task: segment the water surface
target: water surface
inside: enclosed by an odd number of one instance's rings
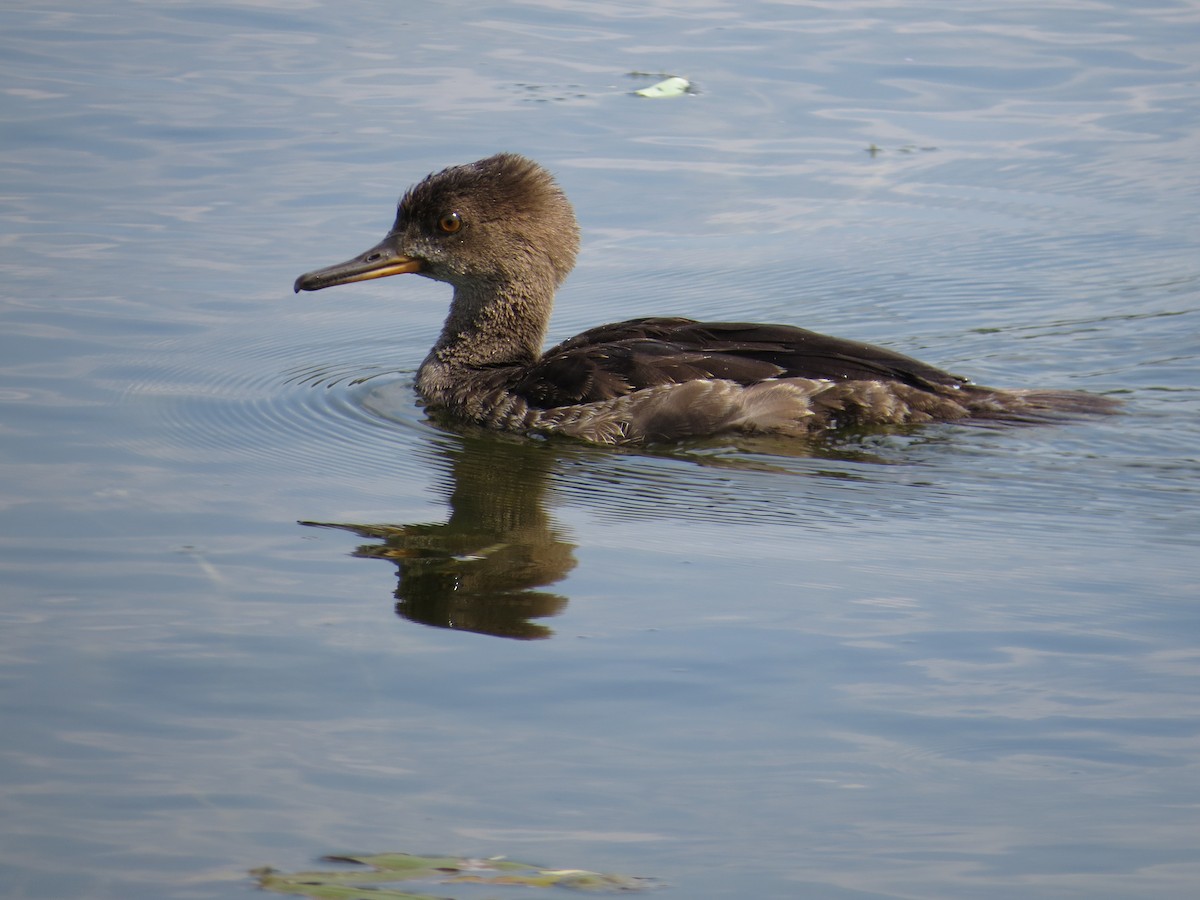
[[[440,4],[412,11],[365,0],[343,4],[100,2],[78,11],[17,2],[1,13],[0,562],[3,580],[0,864],[9,897],[227,898],[252,892],[251,867],[307,868],[324,853],[400,850],[513,858],[662,878],[679,897],[1182,897],[1198,890],[1198,590],[1200,270],[1197,260],[1200,12],[1193,3],[769,3]],[[503,150],[523,152],[551,166],[576,205],[585,235],[581,264],[560,295],[552,339],[606,320],[649,314],[780,321],[888,345],[988,384],[1106,392],[1127,401],[1122,416],[1030,428],[943,427],[797,443],[719,439],[637,453],[458,432],[428,420],[411,395],[412,376],[445,315],[446,289],[420,279],[389,279],[293,298],[294,276],[366,248],[384,233],[402,188],[429,171]],[[630,95],[664,73],[692,78],[698,92],[671,102]]]

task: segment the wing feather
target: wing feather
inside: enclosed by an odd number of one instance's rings
[[[702,379],[724,379],[747,385],[770,379],[797,378],[843,381],[863,380],[897,382],[924,389],[965,384],[965,380],[914,359],[874,345],[827,336],[791,326],[744,323],[706,323],[680,318],[646,318],[600,326],[589,330],[547,351],[538,362],[523,372],[512,389],[534,407],[547,408],[613,399],[643,388]]]

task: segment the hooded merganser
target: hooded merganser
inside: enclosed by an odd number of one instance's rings
[[[1081,392],[990,389],[887,349],[782,325],[696,321],[682,318],[643,318],[595,327],[542,353],[556,289],[574,267],[580,234],[571,204],[546,169],[519,155],[503,153],[469,164],[445,169],[416,184],[401,199],[393,227],[383,241],[353,259],[299,276],[296,292],[411,272],[453,285],[454,296],[440,337],[417,371],[416,388],[426,405],[459,420],[505,431],[567,435],[602,444],[666,441],[732,431],[802,435],[845,425],[888,425],[972,419],[1028,420],[1070,413],[1112,411],[1113,400]]]

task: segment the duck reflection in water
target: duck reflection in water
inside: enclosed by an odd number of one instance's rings
[[[567,605],[566,597],[538,589],[562,580],[575,565],[574,544],[566,540],[545,510],[545,495],[550,469],[559,456],[546,444],[494,438],[463,437],[444,447],[451,481],[448,499],[452,514],[443,524],[356,524],[307,521],[300,524],[346,530],[377,542],[360,546],[353,552],[354,557],[389,560],[397,566],[396,613],[416,623],[524,640],[548,638],[554,634],[550,628],[530,620],[558,615]]]

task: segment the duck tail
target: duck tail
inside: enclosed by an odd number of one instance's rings
[[[965,404],[972,419],[1022,421],[1038,421],[1083,415],[1110,415],[1119,412],[1122,402],[1110,397],[1085,392],[1064,390],[1026,389],[1006,390],[971,386],[961,390],[970,391]]]

